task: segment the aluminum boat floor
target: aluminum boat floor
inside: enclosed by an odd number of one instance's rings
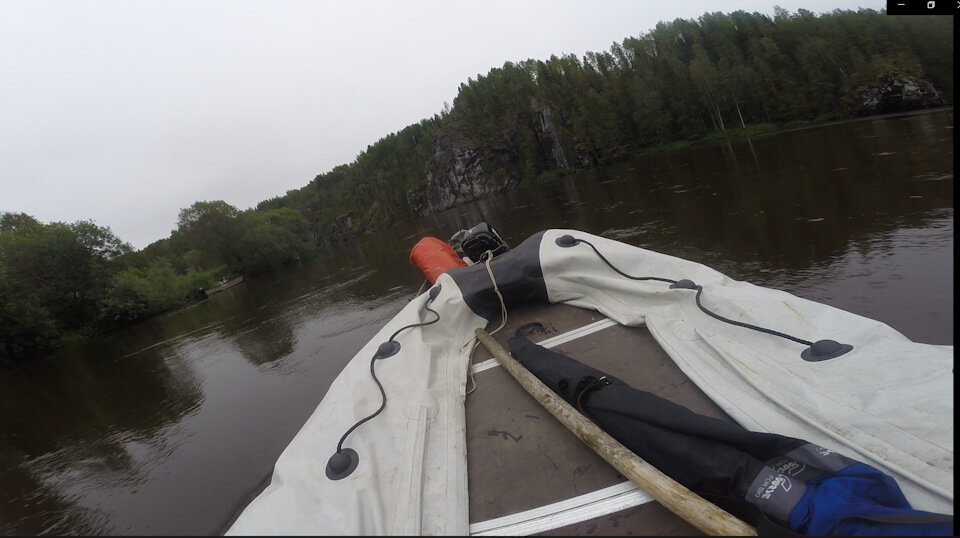
[[[480,345],[473,356],[477,389],[466,398],[469,501],[471,534],[616,535],[698,535],[702,533],[652,500],[596,454],[536,402]],[[508,350],[507,340],[525,325],[538,323],[543,329],[528,335],[530,341],[551,344],[562,334],[584,327],[601,329],[551,346],[558,351],[619,378],[637,389],[645,390],[705,415],[733,421],[680,371],[644,327],[625,327],[611,322],[597,312],[560,304],[516,307],[508,312],[508,323],[493,336]],[[492,331],[501,324],[497,318],[486,329]]]

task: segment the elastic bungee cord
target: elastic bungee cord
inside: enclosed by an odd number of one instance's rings
[[[492,251],[488,250],[481,258],[484,262],[488,275],[493,286],[494,291],[499,299],[501,308],[501,321],[500,325],[488,334],[492,336],[502,329],[507,324],[507,311],[504,299],[500,291],[491,267],[491,261],[493,257]],[[471,388],[466,390],[465,396],[469,395],[477,389],[477,384],[474,370],[472,364],[472,357],[479,343],[479,339],[475,339],[468,357],[470,357],[468,369]]]
[[[359,462],[359,456],[355,450],[348,448],[344,449],[342,446],[347,437],[360,426],[376,417],[386,408],[387,396],[382,384],[376,375],[375,366],[377,360],[387,358],[399,352],[401,344],[395,341],[396,336],[401,332],[410,328],[423,327],[436,323],[440,320],[440,314],[428,306],[439,294],[441,288],[439,284],[430,289],[424,309],[434,314],[435,318],[431,321],[411,324],[400,328],[391,335],[388,340],[380,345],[370,361],[370,373],[380,392],[382,400],[379,408],[372,414],[360,420],[348,429],[339,440],[336,451],[330,458],[326,467],[326,476],[333,480],[339,480],[351,474],[356,468]]]
[[[678,281],[666,278],[646,276],[648,277],[641,277],[629,275],[613,265],[593,244],[588,241],[574,238],[573,236],[565,235],[556,240],[557,245],[563,247],[570,247],[580,243],[590,246],[602,261],[615,272],[629,279],[638,281],[651,280],[663,282],[675,285]]]
[[[696,292],[695,299],[697,305],[703,312],[712,317],[726,323],[755,330],[761,332],[793,341],[803,345],[811,346],[815,343],[777,331],[726,318],[709,310],[702,305],[701,296],[704,288],[700,285],[695,285]]]
[[[809,347],[801,353],[801,357],[805,360],[813,362],[835,358],[853,349],[851,345],[839,343],[833,340],[821,340],[813,342],[774,330],[747,323],[729,319],[711,311],[702,304],[701,297],[704,288],[688,279],[675,280],[666,278],[648,276],[644,277],[629,275],[613,265],[593,244],[586,240],[576,238],[571,235],[563,235],[555,240],[556,244],[563,248],[569,248],[581,243],[588,245],[607,266],[620,275],[632,280],[653,280],[671,284],[670,289],[696,289],[695,302],[699,309],[709,316],[722,322],[786,339]]]

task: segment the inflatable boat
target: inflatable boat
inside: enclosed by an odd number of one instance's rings
[[[422,268],[432,284],[398,313],[348,363],[305,424],[278,459],[270,484],[238,515],[227,535],[362,534],[696,534],[701,531],[669,510],[566,430],[477,343],[477,329],[487,329],[505,348],[559,354],[600,375],[582,376],[570,401],[590,416],[601,402],[600,388],[612,380],[668,407],[647,413],[662,426],[684,422],[688,437],[710,429],[738,439],[756,476],[739,473],[729,492],[715,496],[735,513],[746,490],[748,508],[764,507],[762,519],[785,528],[798,496],[820,482],[804,479],[814,468],[849,469],[852,461],[889,481],[911,513],[953,515],[953,347],[913,342],[886,324],[784,292],[732,279],[703,265],[575,230],[550,229],[533,235],[512,249],[478,241],[485,253]],[[434,239],[420,247],[442,254],[452,249]],[[696,465],[674,464],[679,475],[692,475]],[[667,451],[684,443],[664,436]],[[560,393],[568,388],[562,379],[552,387]],[[756,452],[751,447],[763,444],[774,452]],[[685,454],[699,465],[703,453]],[[594,400],[594,407],[583,405],[585,393]],[[764,481],[759,469],[774,470]],[[812,458],[835,458],[822,465]]]

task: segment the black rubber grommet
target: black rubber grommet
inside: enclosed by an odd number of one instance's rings
[[[566,248],[574,246],[581,241],[568,234],[564,235],[559,237],[554,241],[558,246]]]
[[[846,344],[842,344],[834,340],[824,339],[813,343],[810,347],[801,352],[801,358],[810,362],[817,362],[832,359],[840,356],[852,350],[853,346]]]
[[[354,449],[346,448],[333,454],[328,461],[325,471],[327,477],[332,480],[339,480],[348,476],[357,468],[359,461],[359,455]]]
[[[696,289],[697,285],[692,281],[688,279],[681,279],[675,283],[670,285],[670,289]]]
[[[400,342],[395,341],[391,340],[381,344],[378,349],[375,355],[375,358],[381,359],[389,357],[395,355],[401,348]]]

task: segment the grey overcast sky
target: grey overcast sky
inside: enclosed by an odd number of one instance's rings
[[[179,210],[201,200],[224,200],[242,210],[306,184],[315,176],[347,162],[380,138],[441,111],[456,95],[459,84],[506,62],[607,50],[612,43],[648,32],[660,21],[695,19],[706,12],[743,10],[771,15],[776,4],[794,13],[800,7],[819,14],[837,9],[884,9],[885,0],[715,0],[711,1],[589,0],[337,0],[113,0],[0,0],[0,211],[25,212],[44,222],[92,220],[140,249],[174,230]]]

